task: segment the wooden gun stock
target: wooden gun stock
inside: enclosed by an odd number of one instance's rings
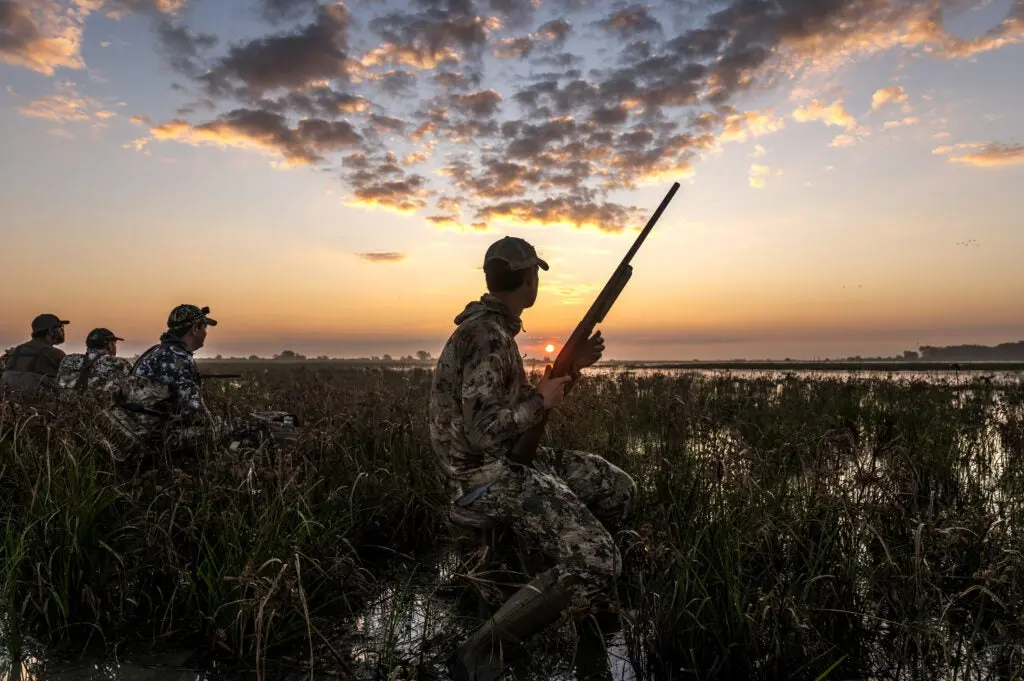
[[[584,317],[575,328],[556,357],[551,369],[551,376],[558,377],[569,375],[573,373],[580,350],[593,333],[595,327],[604,320],[630,279],[633,271],[630,262],[645,240],[680,187],[679,183],[674,183],[653,214]],[[516,442],[509,454],[511,459],[520,463],[531,465],[544,432],[547,420],[547,411],[541,422],[524,433]]]

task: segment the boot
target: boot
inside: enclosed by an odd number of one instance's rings
[[[458,648],[449,664],[449,669],[455,681],[495,681],[501,677],[508,662],[521,651],[523,643],[536,633],[558,620],[562,612],[571,601],[571,588],[577,578],[571,575],[565,575],[560,578],[554,569],[541,574],[511,597],[488,621],[479,628]]]

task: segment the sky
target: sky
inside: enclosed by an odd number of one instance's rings
[[[0,0],[0,191],[2,240],[0,346],[24,341],[33,316],[48,311],[70,320],[64,350],[79,351],[90,328],[103,326],[125,338],[121,354],[137,353],[155,342],[173,305],[208,305],[217,321],[200,356],[271,355],[284,349],[328,357],[439,352],[464,305],[484,293],[482,262],[487,245],[507,234],[524,237],[548,263],[537,304],[525,312],[520,348],[529,358],[568,336],[673,182],[683,185],[635,259],[631,281],[602,326],[609,359],[813,358],[890,355],[921,346],[1024,340],[1024,190],[1024,50],[1024,0],[664,0],[654,3],[568,0]]]

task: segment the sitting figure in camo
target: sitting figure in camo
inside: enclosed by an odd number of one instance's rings
[[[127,435],[133,447],[179,455],[194,455],[207,445],[224,445],[235,451],[242,445],[255,447],[265,440],[283,440],[291,438],[299,424],[295,414],[278,411],[256,412],[232,429],[226,428],[223,420],[211,414],[203,399],[200,374],[193,354],[205,344],[208,327],[217,325],[217,321],[209,317],[210,308],[184,304],[172,309],[167,321],[167,331],[160,336],[160,343],[148,349],[139,357],[126,381],[122,399],[110,410],[109,415],[122,434]]]
[[[63,390],[81,394],[87,393],[100,397],[105,401],[111,401],[120,393],[131,370],[131,364],[127,360],[117,357],[117,342],[124,340],[105,327],[91,330],[86,339],[86,354],[67,354],[61,361],[57,378],[58,386]]]
[[[210,308],[184,304],[172,309],[167,321],[167,331],[162,334],[159,343],[146,350],[135,363],[126,382],[123,400],[110,411],[113,419],[135,442],[161,450],[179,451],[195,448],[216,434],[218,424],[208,410],[202,397],[199,371],[193,354],[205,344],[208,327],[217,325],[217,321],[207,316]]]
[[[635,482],[623,471],[596,454],[540,447],[531,467],[514,461],[508,456],[518,438],[543,420],[546,411],[560,406],[567,383],[602,356],[604,344],[599,332],[591,336],[572,377],[552,378],[545,373],[535,388],[528,383],[515,337],[522,330],[521,313],[536,301],[540,269],[549,270],[531,245],[522,239],[505,237],[488,248],[483,265],[488,293],[470,304],[454,319],[457,326],[439,357],[430,396],[429,427],[434,454],[449,485],[453,503],[511,528],[516,534],[558,562],[556,567],[539,576],[516,594],[457,651],[449,666],[455,679],[492,680],[502,675],[505,662],[525,639],[555,621],[569,604],[585,609],[606,603],[621,569],[621,558],[610,531],[617,529],[630,514],[636,493]]]

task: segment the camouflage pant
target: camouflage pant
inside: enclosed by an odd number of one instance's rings
[[[594,592],[606,592],[621,572],[621,557],[607,526],[617,529],[631,513],[636,494],[636,485],[629,475],[600,456],[583,452],[540,447],[533,468],[509,462],[503,465],[498,475],[481,495],[466,506],[509,526],[515,532],[582,579],[581,595],[588,599]]]

